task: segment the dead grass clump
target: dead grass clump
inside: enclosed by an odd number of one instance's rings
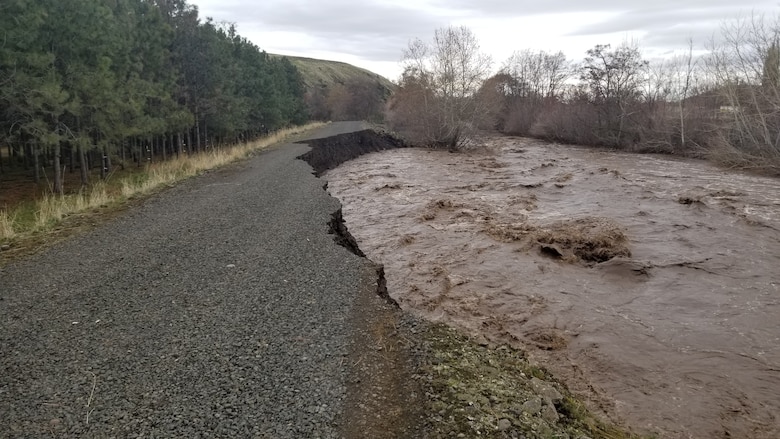
[[[460,203],[453,202],[452,200],[446,199],[437,199],[439,200],[434,200],[428,203],[426,207],[429,209],[448,210],[464,207],[464,205]]]
[[[0,211],[0,242],[12,239],[16,236],[16,232],[14,226],[15,218],[6,211]]]
[[[489,224],[485,230],[488,235],[499,241],[504,242],[524,241],[528,239],[537,231],[538,228],[526,222],[515,222],[517,223],[499,224],[495,223]]]
[[[540,349],[547,350],[560,350],[566,348],[568,345],[568,340],[562,333],[560,330],[552,328],[533,330],[525,334],[525,337],[535,346]]]
[[[534,236],[536,241],[550,250],[555,249],[564,260],[579,260],[591,262],[603,262],[616,257],[630,257],[631,253],[628,244],[628,240],[622,227],[605,218],[582,218],[571,221],[563,221],[545,228],[536,230]]]
[[[598,170],[602,174],[610,174],[614,177],[617,178],[621,178],[622,174],[618,170],[606,168],[607,167],[603,167]]]
[[[423,221],[430,221],[436,218],[436,214],[433,212],[432,212],[428,211],[430,212],[425,212],[421,215],[420,219]]]
[[[480,162],[477,166],[488,169],[498,169],[507,167],[507,164],[498,161],[494,158],[490,158]]]
[[[525,210],[530,211],[537,209],[537,203],[538,199],[535,194],[531,194],[527,196],[511,196],[509,200],[509,205],[515,206],[522,205]]]
[[[399,244],[402,246],[406,246],[410,245],[415,242],[415,238],[416,239],[413,235],[410,235],[406,234],[408,235],[403,235],[399,240]]]
[[[695,205],[693,204],[703,205],[704,203],[699,197],[687,195],[682,195],[678,198],[678,202],[679,204],[688,205]]]
[[[589,217],[556,223],[544,227],[540,227],[526,222],[521,222],[505,224],[497,223],[489,224],[485,231],[488,235],[502,242],[520,242],[525,244],[526,249],[538,248],[541,254],[570,262],[603,262],[618,257],[630,257],[631,253],[628,244],[628,239],[622,227],[607,219]]]
[[[401,185],[396,183],[397,184],[386,184],[380,187],[376,187],[374,190],[378,192],[380,191],[393,190],[397,190],[402,188],[402,186]]]
[[[431,201],[427,204],[425,210],[420,217],[422,221],[431,221],[437,217],[437,212],[442,211],[452,211],[452,210],[466,207],[466,204],[458,203],[448,199],[439,199]]]

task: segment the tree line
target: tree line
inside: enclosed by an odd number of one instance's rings
[[[598,45],[588,50],[581,62],[568,61],[562,52],[524,50],[516,52],[495,72],[490,58],[480,51],[477,39],[467,27],[453,27],[437,30],[432,41],[413,40],[404,52],[403,73],[397,90],[387,106],[387,118],[392,128],[415,143],[458,149],[471,146],[479,129],[496,129],[507,134],[531,136],[559,142],[601,146],[634,151],[658,152],[707,157],[727,165],[754,168],[780,174],[780,21],[753,15],[746,19],[724,23],[719,36],[702,51],[695,51],[692,41],[673,58],[650,60],[644,59],[638,43],[628,41],[616,46]]]
[[[235,143],[307,119],[302,78],[297,69],[284,57],[272,57],[241,36],[233,25],[216,23],[209,19],[201,20],[197,7],[182,0],[4,0],[0,6],[0,144],[7,148],[0,156],[0,173],[11,167],[30,168],[37,183],[42,169],[52,169],[53,191],[63,193],[62,172],[80,170],[82,184],[88,184],[89,170],[98,166],[105,177],[113,161],[137,165],[173,155],[196,152],[221,144]]]

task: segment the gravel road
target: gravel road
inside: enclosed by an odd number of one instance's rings
[[[326,224],[340,205],[322,190],[323,182],[314,177],[308,164],[294,158],[308,150],[304,145],[290,144],[266,150],[248,161],[188,181],[162,193],[96,230],[0,268],[0,437],[178,437],[337,438],[347,421],[341,411],[346,397],[355,297],[376,287],[376,271],[370,263],[335,244]],[[310,137],[326,137],[365,128],[359,123],[339,123],[318,130]]]

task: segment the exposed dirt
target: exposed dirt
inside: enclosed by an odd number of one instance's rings
[[[318,176],[327,170],[335,168],[340,164],[363,154],[372,152],[404,147],[403,141],[389,134],[371,129],[365,130],[318,139],[305,142],[313,149],[300,157],[300,158],[310,164]]]
[[[402,311],[368,289],[358,296],[352,312],[351,322],[354,329],[348,364],[343,365],[349,372],[344,412],[344,421],[341,433],[345,439],[419,437],[424,425],[425,415],[423,411],[425,395],[420,380],[416,379],[417,357],[411,355],[413,335],[409,333],[409,327],[400,323]],[[379,284],[380,293],[383,285]]]
[[[526,139],[491,139],[486,153],[468,155],[416,149],[386,151],[358,158],[328,173],[329,191],[343,202],[344,217],[362,252],[385,267],[388,291],[401,307],[431,320],[454,324],[491,343],[507,343],[528,350],[528,356],[549,366],[556,375],[611,419],[625,422],[640,431],[657,432],[664,437],[697,438],[726,437],[774,438],[780,436],[780,328],[777,318],[780,307],[780,180],[725,172],[698,161],[613,153],[546,144]]]

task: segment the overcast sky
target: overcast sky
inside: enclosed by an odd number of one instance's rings
[[[236,23],[240,34],[268,52],[343,61],[366,68],[394,80],[399,77],[401,52],[412,38],[430,39],[435,29],[452,25],[466,25],[476,34],[484,51],[492,55],[495,70],[515,51],[528,48],[564,52],[569,59],[580,60],[585,56],[585,51],[597,44],[618,44],[627,39],[638,40],[646,58],[661,57],[686,47],[688,39],[692,38],[695,46],[703,49],[725,20],[750,17],[751,13],[773,16],[780,11],[778,1],[700,0],[364,0],[189,0],[199,8],[201,17],[212,17],[215,21]]]

